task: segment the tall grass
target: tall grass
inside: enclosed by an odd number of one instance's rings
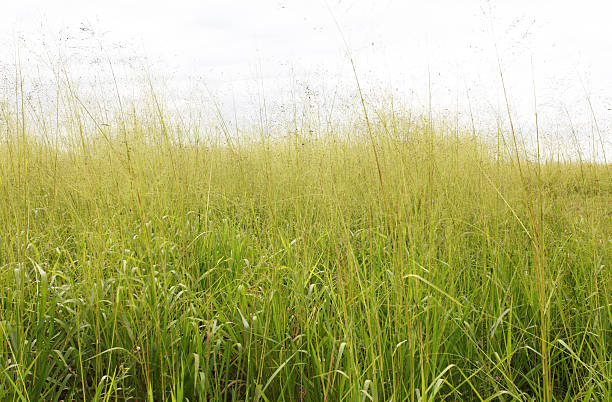
[[[57,112],[66,118],[34,114],[18,88],[15,101],[2,103],[0,165],[0,400],[172,400],[338,401],[343,400],[597,400],[612,399],[612,274],[612,172],[607,164],[531,160],[521,156],[516,141],[502,153],[467,129],[463,135],[455,124],[405,116],[395,110],[380,110],[364,125],[328,127],[324,136],[296,131],[277,139],[255,129],[248,141],[232,139],[224,122],[221,136],[186,136],[194,127],[166,112],[161,100],[131,105],[117,96],[121,111],[112,118],[84,104],[74,90],[63,88]]]

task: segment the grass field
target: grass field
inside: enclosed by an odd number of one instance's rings
[[[253,129],[248,140],[187,137],[188,123],[163,113],[160,105],[128,107],[108,122],[73,96],[61,104],[62,122],[32,112],[22,98],[2,105],[0,145],[0,401],[136,400],[375,401],[486,400],[611,401],[612,391],[612,166],[601,163],[528,159],[509,133],[499,147],[440,122],[379,113],[366,124],[328,126],[324,133],[288,129],[285,137],[268,135],[263,127]]]

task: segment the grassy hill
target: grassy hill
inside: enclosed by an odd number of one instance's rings
[[[0,141],[0,400],[190,400],[326,401],[525,400],[610,400],[612,396],[612,166],[583,162],[536,161],[525,157],[510,139],[499,154],[485,141],[438,122],[380,114],[369,124],[332,126],[326,133],[288,131],[286,136],[269,136],[259,128],[249,133],[249,140],[187,135],[189,124],[152,108],[124,107],[127,112],[107,122],[74,98],[61,107],[71,117],[52,131],[53,116],[38,116],[26,107],[3,107]]]

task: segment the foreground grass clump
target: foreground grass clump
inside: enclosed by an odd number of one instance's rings
[[[0,148],[0,400],[322,400],[542,400],[609,400],[612,396],[611,270],[612,258],[612,172],[609,165],[549,162],[538,165],[531,161],[493,155],[483,143],[433,125],[394,120],[373,123],[371,135],[355,131],[304,138],[296,134],[276,141],[263,134],[256,140],[223,144],[213,141],[176,141],[180,129],[161,119],[149,121],[135,117],[89,128],[84,111],[61,140],[51,140],[36,128],[8,115]]]

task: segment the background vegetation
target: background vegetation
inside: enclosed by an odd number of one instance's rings
[[[609,164],[527,157],[516,133],[500,133],[492,143],[445,121],[386,108],[371,110],[367,125],[361,108],[352,108],[353,124],[304,125],[293,121],[259,124],[238,138],[223,120],[216,121],[219,135],[199,135],[196,122],[168,112],[153,94],[139,104],[119,101],[119,113],[105,116],[102,101],[97,109],[85,105],[69,85],[58,92],[57,115],[39,114],[18,87],[16,99],[1,104],[0,171],[0,400],[116,400],[399,401],[452,400],[612,400],[612,286],[612,171]]]

